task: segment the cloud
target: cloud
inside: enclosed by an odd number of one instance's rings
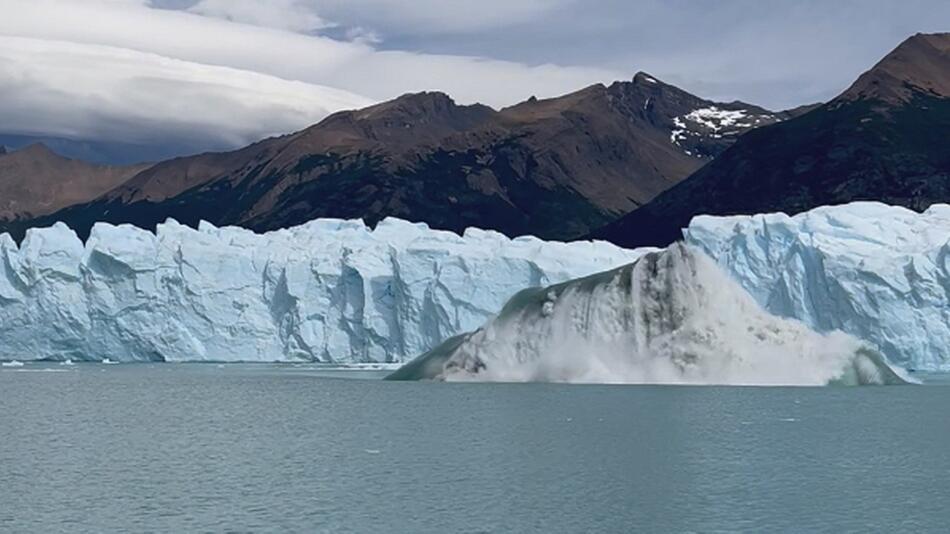
[[[375,49],[367,40],[351,42],[196,15],[188,12],[146,8],[132,0],[0,0],[0,34],[120,47],[205,64],[235,67],[292,80],[340,88],[378,100],[392,98],[409,91],[442,90],[464,103],[479,101],[496,107],[512,104],[533,95],[551,96],[574,90],[595,82],[615,79],[619,73],[607,69],[561,66],[552,64],[532,65],[475,57]]]
[[[645,70],[701,96],[723,100],[741,99],[777,109],[832,98],[901,41],[916,32],[947,31],[950,3],[945,0],[835,0],[805,0],[787,1],[735,0],[714,2],[694,0],[609,0],[539,3],[520,15],[516,12],[492,19],[492,12],[506,9],[496,0],[469,3],[484,8],[485,14],[474,16],[476,21],[466,26],[467,13],[456,17],[454,2],[430,2],[429,25],[416,16],[401,17],[398,9],[373,9],[374,3],[397,3],[386,0],[314,0],[322,16],[342,25],[361,24],[374,30],[383,40],[381,47],[456,55],[480,55],[532,65],[548,62],[595,67],[627,76],[635,70]]]
[[[490,29],[503,28],[535,20],[540,16],[573,4],[582,5],[588,3],[577,0],[411,0],[304,0],[317,12],[337,23],[349,25],[358,25],[385,31],[398,25],[400,31],[448,34],[472,33]]]
[[[254,25],[307,33],[332,26],[332,24],[322,19],[318,14],[313,3],[307,0],[202,0],[187,10],[191,13]]]
[[[362,107],[372,102],[368,99],[343,91],[232,68],[200,64],[114,47],[15,37],[0,37],[0,112],[4,133],[54,136],[144,144],[190,141],[198,146],[238,146],[269,136],[300,129],[339,109]]]
[[[832,97],[906,36],[917,31],[936,31],[950,15],[950,3],[940,0],[908,0],[899,4],[886,0],[805,0],[781,3],[740,0],[716,3],[656,0],[479,0],[86,0],[0,0],[0,34],[74,45],[76,51],[90,44],[178,61],[212,73],[216,67],[260,74],[282,89],[274,101],[277,110],[297,110],[291,88],[302,87],[300,100],[309,102],[312,87],[335,88],[376,101],[415,91],[443,90],[462,103],[481,102],[500,108],[532,96],[555,96],[595,83],[627,78],[642,69],[700,95],[723,100],[739,98],[778,109]],[[118,110],[119,100],[149,101],[145,85],[133,83],[135,64],[122,67],[128,82],[117,83],[107,59],[73,58],[89,80],[113,80],[102,86],[125,93],[112,95],[110,109]],[[257,109],[272,101],[248,102],[258,82],[231,77],[229,83],[217,85],[218,100]],[[32,84],[43,91],[58,90],[86,110],[102,103],[60,86],[52,68],[32,71]],[[314,105],[321,113],[274,112],[288,128],[302,127],[333,105]],[[0,66],[1,101],[18,81],[9,62]],[[185,125],[212,113],[210,109],[191,117],[165,105],[169,123]],[[192,80],[168,75],[166,91],[187,96]],[[249,135],[237,112],[224,112],[235,116],[234,139]],[[141,59],[144,78],[154,69],[153,61]],[[70,46],[56,48],[66,65]],[[91,129],[95,121],[86,120],[75,132]],[[37,116],[35,124],[63,122]],[[261,121],[269,129],[278,121]],[[1,116],[0,134],[7,117]]]
[[[536,95],[540,97],[559,95],[596,82],[627,76],[607,69],[526,64],[477,57],[376,49],[379,38],[370,27],[347,26],[341,39],[307,33],[312,28],[332,25],[314,9],[317,3],[297,0],[203,0],[182,10],[160,9],[147,0],[0,0],[0,35],[24,39],[0,50],[0,100],[18,101],[19,109],[3,109],[1,132],[9,130],[13,116],[18,128],[56,128],[52,133],[122,139],[157,132],[193,136],[198,132],[242,142],[253,136],[301,129],[337,109],[393,98],[407,92],[442,90],[463,103],[482,102],[499,108]],[[561,1],[529,0],[520,7],[503,9],[489,17],[457,4],[459,12],[442,19],[449,27],[468,17],[474,25],[487,24],[501,16],[523,17]],[[423,6],[414,4],[404,10],[408,19],[425,20]],[[380,0],[370,0],[381,9],[395,10],[397,4]],[[43,62],[35,61],[33,54],[42,54]]]

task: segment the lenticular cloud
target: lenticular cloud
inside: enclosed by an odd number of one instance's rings
[[[190,139],[198,145],[238,146],[264,137],[296,130],[318,121],[332,112],[369,105],[373,101],[348,92],[238,69],[194,63],[116,47],[0,36],[0,113],[4,118],[3,130],[10,133],[59,136],[146,143]]]

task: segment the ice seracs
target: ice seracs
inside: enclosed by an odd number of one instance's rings
[[[934,205],[923,213],[873,202],[858,202],[846,205],[819,208],[792,217],[783,214],[725,217],[696,216],[684,233],[686,241],[709,254],[769,311],[780,316],[797,318],[819,331],[841,330],[874,344],[892,363],[921,370],[950,370],[950,205]]]
[[[6,234],[0,236],[0,360],[147,361],[255,361],[404,362],[456,334],[476,327],[495,313],[510,296],[525,287],[554,283],[632,262],[640,254],[605,243],[583,242],[567,244],[524,238],[509,239],[498,233],[471,229],[463,236],[389,218],[372,230],[359,221],[317,220],[298,227],[260,235],[240,228],[218,228],[204,223],[196,230],[169,220],[154,233],[130,226],[96,225],[85,244],[65,225],[30,230],[20,247]]]
[[[497,317],[473,333],[453,338],[391,375],[390,379],[432,379],[452,381],[485,381],[759,385],[898,384],[906,382],[871,346],[840,332],[819,335],[798,321],[771,316],[701,251],[683,244],[676,244],[663,251],[651,253],[622,268],[545,288],[524,290],[509,301]]]
[[[312,361],[341,363],[404,362],[454,336],[478,328],[495,315],[512,295],[525,288],[551,285],[630,264],[647,251],[626,251],[605,243],[555,243],[471,229],[462,236],[388,218],[372,230],[360,222],[321,219],[296,228],[260,235],[238,228],[219,228],[203,223],[197,231],[170,221],[150,232],[129,226],[97,225],[85,244],[65,225],[31,230],[19,247],[8,235],[0,235],[0,361],[54,360],[93,361]],[[695,218],[684,232],[685,243],[709,256],[768,312],[798,320],[819,333],[840,330],[862,340],[897,365],[925,371],[950,370],[950,205],[934,205],[924,213],[868,202],[816,209],[793,217],[781,214]],[[563,310],[564,295],[556,292],[539,305],[539,312],[555,316]]]

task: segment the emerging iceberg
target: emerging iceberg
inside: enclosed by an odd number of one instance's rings
[[[0,360],[243,361],[403,362],[431,348],[448,337],[477,327],[498,311],[509,297],[525,287],[546,285],[630,263],[640,254],[600,242],[557,243],[528,238],[509,239],[498,233],[471,229],[463,236],[389,218],[370,230],[360,221],[319,220],[294,228],[261,235],[237,228],[217,228],[203,223],[197,231],[169,220],[153,233],[130,226],[96,225],[85,245],[66,225],[30,230],[20,248],[7,234],[0,236]]]
[[[762,305],[776,315],[797,318],[818,331],[841,330],[873,344],[895,365],[930,371],[950,371],[950,205],[934,205],[923,214],[874,202],[858,202],[846,205],[823,207],[791,217],[783,214],[725,217],[697,216],[684,233],[686,241],[708,253]]]
[[[676,244],[663,251],[651,253],[626,267],[545,288],[524,290],[509,301],[497,317],[476,332],[453,338],[394,373],[390,379],[414,379],[607,383],[787,385],[867,384],[898,384],[906,382],[871,347],[844,333],[818,334],[797,321],[776,317],[764,311],[744,290],[703,253],[685,244]]]

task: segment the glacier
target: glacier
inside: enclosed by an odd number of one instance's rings
[[[29,231],[19,247],[8,234],[0,235],[0,360],[119,361],[306,361],[342,363],[407,361],[454,335],[477,327],[497,312],[508,298],[525,287],[549,284],[617,267],[635,260],[643,252],[624,250],[604,242],[555,243],[528,237],[510,239],[496,232],[470,229],[462,236],[395,219],[384,219],[372,230],[361,222],[323,219],[290,229],[261,234],[238,228],[218,228],[203,222],[196,230],[169,220],[151,232],[128,225],[96,224],[85,244],[64,224]]]
[[[628,265],[650,250],[624,250],[603,242],[553,243],[527,237],[511,239],[494,232],[470,229],[462,236],[395,219],[383,220],[372,230],[360,221],[322,219],[294,228],[260,235],[240,228],[218,228],[203,222],[196,230],[170,220],[152,232],[129,226],[96,225],[85,244],[65,225],[30,230],[19,247],[7,234],[0,237],[0,360],[218,361],[307,361],[341,363],[403,363],[437,346],[445,340],[484,325],[521,289],[551,285]],[[794,216],[780,214],[722,217],[698,216],[684,230],[684,243],[708,255],[767,311],[779,317],[797,319],[820,334],[841,330],[869,344],[897,365],[923,371],[950,371],[950,205],[934,205],[923,214],[870,201],[819,208]]]
[[[496,317],[474,332],[453,338],[390,375],[391,380],[498,381],[533,382],[757,385],[824,385],[903,384],[906,378],[886,364],[884,357],[864,342],[841,332],[819,334],[798,321],[771,315],[704,253],[689,245],[677,243],[662,251],[649,253],[632,264],[611,271],[544,288],[526,289],[511,299]]]
[[[722,217],[700,216],[693,219],[684,233],[685,241],[708,254],[772,314],[797,319],[820,332],[843,331],[874,345],[894,364],[923,371],[950,371],[950,205],[936,204],[922,213],[874,202],[858,202],[818,208],[793,216],[780,214]]]

